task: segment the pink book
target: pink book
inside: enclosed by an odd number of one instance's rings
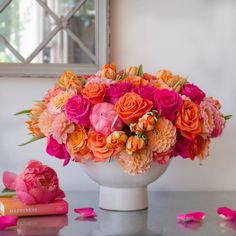
[[[7,215],[22,216],[26,216],[47,215],[56,215],[67,214],[68,212],[68,203],[64,200],[55,200],[54,202],[46,204],[26,205],[20,202],[16,197],[11,197],[13,198],[0,198],[0,215]]]

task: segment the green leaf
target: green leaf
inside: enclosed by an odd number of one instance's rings
[[[41,139],[45,137],[33,137],[33,138],[25,143],[18,145],[19,146],[24,146],[33,142]]]
[[[33,102],[41,104],[44,104],[44,102],[40,100],[33,100]]]
[[[141,77],[143,77],[143,68],[142,64],[141,64],[138,69],[137,75]]]
[[[227,115],[223,117],[225,118],[223,119],[228,120],[232,118],[232,115]]]
[[[179,85],[183,86],[187,81],[188,80],[179,80],[173,87],[173,89],[176,89]]]
[[[82,83],[83,87],[86,83],[86,79],[83,77],[79,77],[78,80]]]
[[[23,110],[14,114],[15,116],[18,115],[25,114],[29,114],[31,110],[29,109],[25,110]]]
[[[123,78],[124,79],[128,76],[126,70],[127,69],[124,69],[124,73]]]

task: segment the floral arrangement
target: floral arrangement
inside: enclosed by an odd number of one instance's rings
[[[224,116],[220,110],[221,106],[219,101],[207,96],[201,89],[181,76],[172,74],[169,70],[160,70],[154,75],[143,73],[142,65],[138,67],[134,66],[118,71],[115,64],[106,65],[94,75],[76,75],[68,70],[63,74],[53,88],[48,91],[42,101],[36,102],[31,109],[22,111],[16,114],[27,114],[29,118],[27,122],[28,128],[33,137],[28,143],[46,137],[47,141],[46,151],[50,155],[64,160],[64,165],[68,164],[70,160],[83,163],[87,161],[102,162],[110,161],[115,158],[125,172],[131,175],[139,175],[145,173],[154,163],[167,164],[170,159],[177,156],[193,160],[197,158],[203,160],[208,156],[211,139],[221,135],[227,120],[231,116]]]

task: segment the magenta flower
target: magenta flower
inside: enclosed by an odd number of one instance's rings
[[[30,161],[26,166],[23,172],[19,176],[11,172],[5,171],[3,174],[3,181],[4,185],[8,188],[16,191],[16,194],[19,200],[25,204],[29,205],[38,204],[43,204],[53,202],[57,198],[64,198],[65,196],[64,192],[60,189],[59,185],[59,181],[56,173],[53,169],[48,166],[44,165],[38,161]]]
[[[53,156],[60,159],[64,159],[63,167],[64,166],[65,166],[69,163],[70,159],[70,156],[66,148],[65,144],[59,144],[51,135],[48,139],[46,150],[47,153],[51,156]]]
[[[90,125],[89,119],[90,109],[90,103],[87,99],[76,95],[73,97],[66,103],[65,108],[66,114],[68,118],[68,119],[77,124],[84,125],[82,126],[89,127]]]
[[[92,128],[97,132],[107,136],[113,132],[114,131],[118,131],[123,129],[124,124],[123,122],[116,113],[114,109],[114,105],[110,103],[98,103],[92,107],[90,115],[90,120]]]
[[[97,216],[96,213],[95,213],[93,208],[78,208],[74,209],[74,212],[79,214],[81,216],[79,217],[86,218],[93,218]]]
[[[120,97],[124,95],[126,93],[131,91],[133,87],[132,83],[119,83],[118,81],[118,83],[110,85],[110,86],[107,91],[107,101],[113,104],[114,104],[118,101]]]
[[[147,99],[153,102],[154,103],[155,103],[154,99],[154,95],[157,91],[158,93],[158,89],[153,86],[146,85],[142,85],[142,86],[137,87],[132,90],[134,92],[141,96],[142,98]]]
[[[205,97],[206,96],[204,92],[197,86],[196,85],[187,83],[187,84],[184,85],[181,91],[181,95],[182,94],[188,97],[194,102],[198,104],[200,104],[200,103]]]
[[[161,111],[162,116],[172,121],[175,119],[176,115],[177,112],[181,109],[182,105],[182,99],[179,94],[174,91],[173,91],[166,89],[160,89],[162,90],[157,90],[157,91],[154,95],[154,108],[158,111],[162,110]]]

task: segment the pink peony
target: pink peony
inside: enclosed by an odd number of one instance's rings
[[[190,158],[191,154],[190,152],[190,148],[192,143],[193,142],[188,139],[179,134],[178,134],[177,138],[177,142],[175,147],[173,151],[172,152],[171,156],[180,156],[184,158],[184,159],[189,158]]]
[[[205,97],[205,93],[197,86],[196,85],[187,83],[187,84],[184,85],[181,91],[181,95],[182,94],[188,97],[194,102],[198,104],[200,104],[200,103]]]
[[[154,95],[157,91],[158,93],[158,89],[153,86],[146,85],[142,85],[142,86],[137,87],[133,89],[133,93],[134,92],[141,96],[142,98],[147,99],[153,102],[154,103],[155,103],[154,99]]]
[[[77,96],[72,97],[67,103],[66,102],[65,109],[68,119],[77,124],[84,125],[82,126],[89,127],[90,125],[89,117],[90,111],[90,102],[85,98],[75,95]]]
[[[67,138],[68,134],[72,133],[74,130],[74,125],[69,121],[64,113],[61,113],[57,115],[52,123],[51,129],[53,138],[56,139],[59,144],[64,143],[66,143]]]
[[[172,121],[174,120],[177,112],[181,109],[182,105],[182,99],[179,94],[174,91],[173,91],[166,89],[160,89],[162,90],[157,90],[157,91],[154,95],[154,107],[157,111],[161,111],[162,116]]]
[[[17,196],[19,200],[25,204],[29,205],[36,204],[44,204],[52,202],[57,198],[64,198],[65,196],[64,192],[60,189],[59,185],[59,181],[56,173],[53,169],[48,166],[44,165],[38,161],[30,161],[26,166],[23,172],[19,175],[6,171],[3,174],[3,181],[4,185],[8,188],[16,191]]]
[[[112,85],[108,88],[107,95],[107,101],[113,104],[114,104],[118,101],[120,97],[124,95],[126,93],[131,91],[133,87],[132,83],[117,83]]]
[[[66,148],[65,144],[59,144],[51,135],[48,139],[46,150],[47,153],[51,156],[55,156],[55,157],[60,159],[64,159],[64,163],[63,164],[64,166],[68,164],[70,160],[70,156]]]
[[[101,103],[97,104],[92,107],[89,119],[92,126],[95,131],[104,135],[107,136],[113,132],[114,131],[118,131],[123,129],[124,124],[120,118],[119,118],[114,109],[114,105],[109,103]]]

